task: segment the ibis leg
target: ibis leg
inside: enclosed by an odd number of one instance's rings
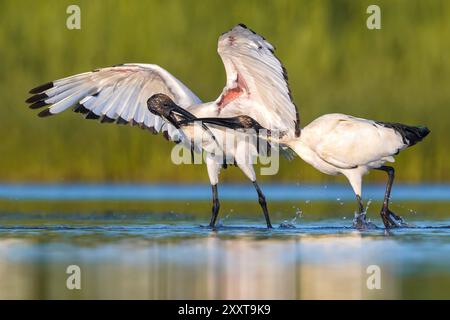
[[[387,166],[383,166],[377,169],[379,170],[384,171],[388,174],[388,179],[386,187],[385,195],[382,208],[380,212],[381,217],[386,228],[390,228],[402,226],[406,226],[406,224],[401,217],[398,216],[389,209],[389,204],[391,191],[394,180],[395,175],[395,171],[393,167]]]
[[[259,203],[263,211],[265,218],[267,226],[267,228],[272,228],[266,202],[265,197],[258,185],[256,181],[257,180],[253,181],[253,184],[258,194],[258,197]]]
[[[356,195],[356,197],[358,208],[358,213],[361,214],[364,212],[364,208],[361,196],[360,195]]]
[[[376,228],[378,227],[376,225],[371,222],[371,221],[366,219],[366,211],[363,204],[362,199],[360,195],[356,194],[357,205],[358,207],[358,211],[355,215],[355,217],[353,221],[353,226],[359,230],[377,229]]]
[[[215,225],[219,211],[220,207],[220,205],[218,197],[217,184],[213,185],[212,186],[212,194],[213,202],[211,220],[209,226],[213,228]]]
[[[357,209],[357,213],[353,222],[353,226],[359,230],[363,230],[368,229],[365,212],[364,213],[364,208],[361,196],[357,194],[356,193]]]

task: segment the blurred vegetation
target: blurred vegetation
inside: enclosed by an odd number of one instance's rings
[[[100,67],[126,62],[156,63],[169,70],[205,101],[214,100],[221,91],[225,82],[225,74],[222,63],[216,52],[217,37],[240,21],[263,35],[277,47],[276,53],[288,70],[293,97],[299,108],[303,126],[324,113],[340,112],[373,119],[427,125],[433,132],[424,142],[398,156],[398,179],[407,182],[430,181],[448,181],[450,177],[450,149],[448,145],[450,118],[450,1],[384,0],[341,1],[335,0],[305,1],[112,1],[22,1],[0,0],[0,111],[0,181],[208,181],[205,167],[198,165],[174,166],[170,160],[171,143],[136,128],[113,126],[85,120],[70,111],[53,118],[40,119],[24,103],[29,89],[41,83]],[[296,158],[291,164],[283,160],[279,175],[260,178],[266,181],[327,181],[338,179],[323,175]],[[375,3],[380,5],[382,13],[382,29],[373,31],[366,29],[367,6]],[[66,7],[77,3],[81,8],[82,30],[67,30],[66,25]],[[238,169],[231,168],[222,173],[223,181],[246,180]],[[385,180],[384,175],[374,173],[372,179]]]

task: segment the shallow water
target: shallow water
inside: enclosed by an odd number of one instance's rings
[[[63,197],[76,189],[72,186],[58,186],[58,197],[47,190],[47,196],[32,197],[24,192],[6,196],[0,187],[0,264],[0,299],[35,298],[57,299],[61,298],[130,299],[166,298],[177,299],[299,299],[314,298],[349,299],[450,298],[450,200],[442,196],[432,201],[398,196],[409,193],[399,186],[391,208],[410,222],[411,227],[394,230],[388,237],[382,228],[359,233],[351,227],[354,203],[346,199],[348,191],[346,187],[330,186],[332,196],[299,197],[294,201],[288,197],[295,192],[297,186],[286,187],[288,198],[268,202],[275,229],[267,230],[261,213],[256,201],[247,201],[245,191],[222,202],[220,226],[215,230],[204,227],[208,220],[210,203],[202,198],[174,202],[141,198],[124,198],[119,201],[92,196],[92,189],[77,185],[77,197]],[[77,264],[81,270],[81,290],[68,290],[66,267]],[[374,265],[380,267],[381,289],[367,289],[367,268]],[[378,216],[381,186],[372,186],[375,197],[368,209],[368,216],[381,228]],[[440,191],[428,193],[429,187],[415,187],[418,193],[435,197]],[[222,187],[222,193],[231,195],[233,187]],[[268,200],[276,192],[266,187]],[[209,190],[208,186],[196,186],[207,194]],[[35,195],[44,190],[37,190],[27,186]],[[171,193],[180,194],[182,190],[172,188]],[[98,192],[108,193],[102,188],[94,185]],[[79,200],[90,193],[89,201]],[[321,191],[321,186],[311,187]]]
[[[199,184],[186,185],[162,184],[151,185],[135,184],[12,184],[0,184],[0,198],[20,200],[139,200],[209,200],[211,196],[210,186]],[[354,194],[349,185],[334,184],[328,185],[296,184],[270,184],[261,186],[266,196],[274,201],[284,201],[304,199],[315,200],[329,200],[339,198],[345,200],[354,199]],[[439,200],[450,201],[450,185],[440,184],[428,184],[414,185],[396,184],[392,191],[392,197],[398,200],[434,201]],[[254,191],[250,184],[228,184],[219,186],[220,198],[226,200],[254,200],[255,196]],[[383,197],[385,185],[364,185],[364,197],[370,199]]]

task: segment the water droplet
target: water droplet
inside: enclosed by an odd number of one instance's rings
[[[372,202],[372,199],[369,199],[367,202],[365,210],[365,212],[367,212]]]

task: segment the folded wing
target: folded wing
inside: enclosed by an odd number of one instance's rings
[[[402,137],[394,130],[382,126],[373,121],[340,114],[331,114],[320,117],[308,126],[308,134],[309,144],[314,151],[325,161],[339,168],[348,169],[363,165],[367,165],[379,161],[394,161],[393,156],[403,149],[408,146],[403,141]]]

